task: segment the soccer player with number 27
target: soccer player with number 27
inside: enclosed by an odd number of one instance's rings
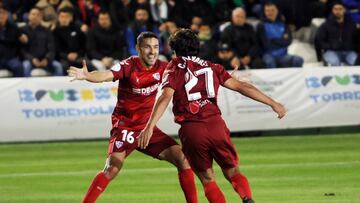
[[[211,203],[226,203],[225,197],[215,181],[212,165],[213,159],[217,162],[221,168],[224,175],[242,199],[244,203],[254,203],[248,180],[239,170],[237,153],[231,140],[229,131],[221,116],[220,110],[217,104],[217,96],[219,85],[238,92],[250,98],[270,106],[279,118],[285,117],[286,109],[279,103],[264,94],[252,85],[248,83],[236,80],[219,64],[214,64],[209,61],[203,60],[197,57],[199,50],[199,40],[195,33],[188,29],[181,29],[170,37],[170,46],[177,56],[168,65],[165,71],[162,86],[163,90],[161,95],[156,102],[151,116],[146,127],[140,134],[139,143],[140,148],[147,149],[152,138],[155,125],[166,109],[172,97],[173,99],[173,112],[175,116],[175,121],[181,125],[179,132],[180,139],[182,143],[183,151],[192,168],[199,178],[203,185],[206,198]]]

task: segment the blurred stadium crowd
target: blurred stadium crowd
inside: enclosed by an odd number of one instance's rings
[[[300,67],[318,65],[332,66],[359,65],[360,41],[360,0],[272,0],[159,0],[0,0],[0,77],[24,77],[49,75],[60,76],[66,73],[67,68],[71,65],[80,67],[83,59],[87,60],[91,70],[104,70],[110,68],[116,62],[136,53],[135,45],[137,35],[143,31],[152,31],[158,35],[160,40],[160,59],[169,60],[173,54],[168,44],[169,36],[179,28],[185,27],[197,31],[200,42],[200,57],[222,64],[228,69],[232,69],[232,65],[237,64],[243,69],[286,67]]]

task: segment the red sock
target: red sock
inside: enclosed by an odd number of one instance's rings
[[[95,203],[96,200],[99,196],[105,189],[110,181],[107,177],[106,177],[104,172],[99,172],[94,178],[88,190],[86,195],[83,200],[83,203]]]
[[[252,198],[252,196],[250,188],[248,181],[246,177],[239,173],[236,173],[231,179],[231,183],[234,189],[240,196],[243,200],[246,196],[248,198]]]
[[[178,174],[180,184],[185,196],[186,200],[187,203],[198,203],[196,186],[195,185],[194,173],[193,172],[191,169],[187,169],[180,171]]]
[[[205,195],[210,203],[226,203],[226,202],[225,198],[223,194],[218,186],[215,181],[213,182],[209,182],[204,185],[204,189]]]

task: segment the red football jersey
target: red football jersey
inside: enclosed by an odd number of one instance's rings
[[[219,107],[217,105],[217,97],[219,85],[224,85],[225,81],[232,77],[226,72],[223,66],[206,61],[194,56],[190,56],[186,57],[178,57],[172,60],[168,65],[164,74],[162,87],[169,87],[175,90],[173,98],[173,110],[175,117],[175,121],[179,123],[185,121],[201,121],[213,115],[217,115],[221,114]]]
[[[168,63],[157,60],[155,64],[149,69],[142,65],[139,57],[130,57],[111,67],[111,70],[114,76],[114,80],[119,80],[118,97],[117,103],[112,115],[112,121],[113,127],[120,127],[123,129],[140,130],[144,128],[151,114],[156,97],[157,91],[161,83],[162,76],[167,64]]]

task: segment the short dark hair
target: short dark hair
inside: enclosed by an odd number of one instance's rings
[[[134,14],[139,10],[145,10],[149,15],[150,12],[147,7],[143,5],[139,5],[135,10]]]
[[[29,13],[33,10],[37,10],[41,13],[39,14],[42,14],[42,9],[40,7],[34,6],[36,7],[32,7],[29,12]]]
[[[335,1],[334,3],[333,1],[331,8],[332,8],[337,5],[340,5],[344,8],[346,8],[345,4],[343,2],[339,1]]]
[[[142,32],[138,35],[137,40],[137,44],[140,45],[145,39],[150,38],[154,38],[158,39],[158,37],[155,33],[148,31],[144,31],[146,32]]]
[[[101,15],[109,15],[110,17],[110,15],[109,11],[103,9],[99,11],[98,16],[99,17]]]
[[[265,8],[266,7],[271,6],[275,6],[277,9],[278,7],[275,3],[271,1],[266,1],[268,2],[265,2],[263,7]]]
[[[200,44],[198,37],[192,30],[183,28],[177,31],[171,36],[169,40],[169,44],[172,50],[174,50],[177,56],[197,56],[199,52]]]
[[[71,15],[73,15],[74,12],[72,8],[70,7],[64,7],[58,10],[59,15],[61,13],[67,13]]]

